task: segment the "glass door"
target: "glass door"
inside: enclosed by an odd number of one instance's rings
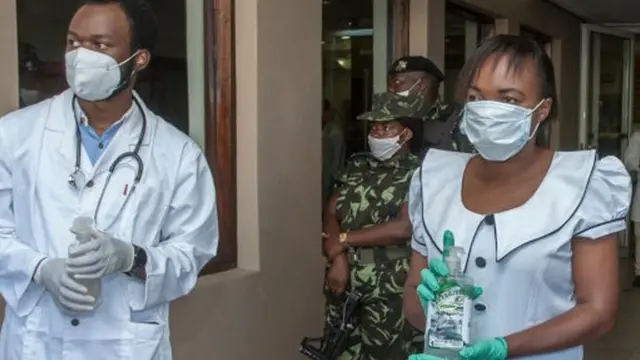
[[[579,146],[583,149],[588,148],[597,149],[599,157],[613,155],[621,158],[626,145],[631,128],[633,115],[634,75],[634,38],[633,34],[615,29],[589,24],[582,24],[582,31],[580,105]],[[628,233],[624,232],[618,239],[622,248],[621,257],[627,257],[630,252]]]
[[[581,112],[579,142],[581,148],[596,148],[600,156],[613,155],[620,157],[626,144],[632,121],[633,100],[633,73],[634,39],[633,34],[600,26],[588,24],[582,24],[582,33],[581,78],[580,97],[580,106]]]

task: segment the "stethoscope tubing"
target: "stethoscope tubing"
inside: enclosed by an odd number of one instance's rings
[[[106,190],[110,182],[112,176],[120,163],[128,158],[132,158],[137,166],[136,176],[123,204],[114,218],[113,222],[108,226],[105,229],[112,225],[118,217],[126,205],[132,193],[133,193],[141,179],[144,171],[144,164],[139,154],[146,133],[147,123],[147,117],[144,109],[137,98],[133,96],[133,101],[140,112],[142,116],[142,125],[139,137],[133,150],[125,152],[116,157],[108,169],[108,174],[98,200],[94,213],[94,221],[97,226],[97,221],[99,210],[103,200]],[[69,182],[72,187],[78,188],[76,181],[78,173],[81,171],[81,152],[82,140],[80,130],[80,124],[75,109],[76,96],[74,96],[71,103],[76,123],[76,156],[74,170],[69,176]]]

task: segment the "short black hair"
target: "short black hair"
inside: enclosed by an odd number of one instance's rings
[[[558,101],[553,64],[549,56],[536,41],[521,36],[511,35],[498,35],[485,39],[464,65],[459,77],[456,92],[456,99],[461,104],[465,104],[468,91],[475,80],[480,69],[488,59],[494,55],[507,56],[509,63],[509,71],[520,72],[527,66],[532,65],[538,73],[541,85],[540,90],[541,99],[552,99],[552,104],[547,119],[541,123],[536,136],[536,145],[541,146],[550,146],[545,142],[550,127],[558,114]]]
[[[95,5],[118,4],[126,15],[130,28],[132,51],[145,49],[152,53],[156,44],[158,34],[156,17],[149,3],[144,0],[85,0],[84,5]]]

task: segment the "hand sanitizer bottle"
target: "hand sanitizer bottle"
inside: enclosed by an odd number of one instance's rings
[[[76,241],[80,244],[86,243],[92,239],[93,225],[93,220],[88,217],[77,217],[72,224],[71,232],[76,235]],[[88,294],[96,299],[96,303],[95,307],[97,307],[98,303],[101,298],[101,279],[76,279],[77,282],[87,288]]]
[[[426,319],[424,353],[449,360],[459,359],[458,351],[469,343],[471,308],[472,302],[470,296],[473,286],[473,280],[462,273],[462,259],[464,255],[464,249],[460,247],[455,247],[452,232],[446,231],[444,237],[444,259],[449,269],[450,275],[440,279],[440,288],[435,295],[435,300],[429,303]]]

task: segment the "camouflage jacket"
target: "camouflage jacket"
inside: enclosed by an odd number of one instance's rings
[[[419,158],[411,153],[385,162],[380,162],[368,153],[360,153],[351,157],[344,171],[338,180],[337,216],[341,223],[342,231],[356,230],[381,224],[399,216],[403,203],[407,201],[409,185],[414,171],[420,164]]]
[[[432,107],[425,119],[424,128],[424,142],[423,153],[432,148],[470,153],[474,153],[476,151],[465,136],[459,132],[459,125],[462,115],[462,109],[455,106],[448,105],[438,100]]]

